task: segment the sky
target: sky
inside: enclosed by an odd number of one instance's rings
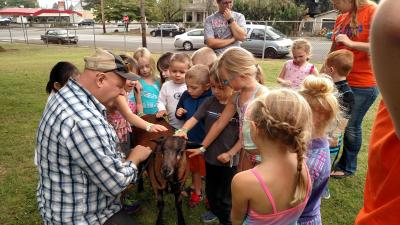
[[[38,0],[39,4],[40,7],[43,8],[52,8],[53,4],[59,1],[57,0]],[[71,2],[75,5],[80,1],[78,0],[64,0],[66,1],[66,5],[69,7],[71,4]]]

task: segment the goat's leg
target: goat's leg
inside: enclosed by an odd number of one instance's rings
[[[185,222],[182,209],[182,198],[181,194],[182,188],[179,186],[175,186],[173,192],[174,192],[175,200],[175,204],[177,215],[178,225],[185,225]]]
[[[163,215],[164,205],[163,194],[163,190],[157,190],[157,207],[159,211],[157,219],[156,225],[162,225],[164,224]]]

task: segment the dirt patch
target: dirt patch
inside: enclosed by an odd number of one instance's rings
[[[0,47],[0,52],[4,52],[17,51],[17,49],[6,49],[1,46]]]
[[[4,177],[6,173],[6,168],[0,165],[0,178]]]

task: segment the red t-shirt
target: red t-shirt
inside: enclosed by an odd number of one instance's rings
[[[371,134],[368,159],[368,169],[364,194],[364,205],[357,217],[355,223],[357,225],[400,225],[400,140],[396,135],[394,126],[391,119],[390,115],[382,101],[381,101]]]
[[[345,34],[352,40],[358,42],[369,42],[369,37],[372,20],[372,18],[376,9],[376,5],[371,4],[363,6],[359,9],[357,13],[358,31],[358,35],[352,38],[352,30],[350,26],[351,18],[351,14],[347,13],[341,14],[337,19],[334,28],[332,38],[334,43],[337,35],[341,34]],[[335,50],[344,49],[348,49],[354,53],[354,61],[353,68],[351,72],[347,78],[350,86],[357,87],[371,87],[376,86],[376,82],[372,70],[370,62],[370,55],[366,52],[350,49],[345,46],[341,44],[337,44]]]

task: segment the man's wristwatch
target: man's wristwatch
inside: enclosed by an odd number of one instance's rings
[[[227,22],[228,24],[232,24],[230,23],[234,22],[234,18],[232,17],[228,19]]]

